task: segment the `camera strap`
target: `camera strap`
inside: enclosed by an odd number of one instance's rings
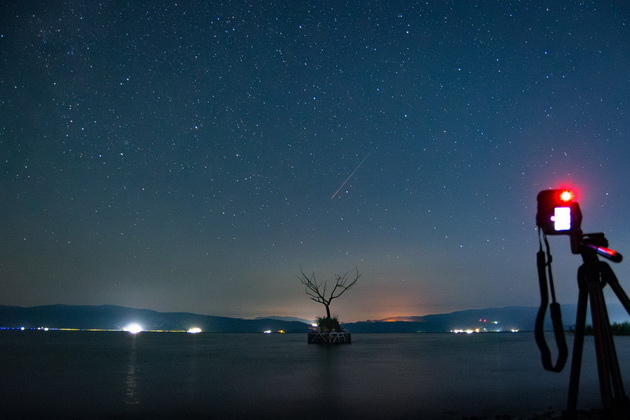
[[[537,267],[541,298],[541,304],[538,311],[535,323],[535,339],[538,347],[541,353],[543,368],[549,371],[558,372],[562,371],[566,363],[568,355],[568,349],[565,338],[560,306],[556,301],[555,292],[551,267],[552,258],[550,253],[549,244],[545,234],[544,238],[546,250],[544,252],[540,236],[543,235],[539,229],[539,243],[540,247],[537,256]],[[544,323],[547,307],[549,306],[550,312],[556,344],[558,348],[558,358],[555,365],[553,363],[550,349],[546,341],[544,331]],[[551,291],[552,303],[549,304],[549,290]]]

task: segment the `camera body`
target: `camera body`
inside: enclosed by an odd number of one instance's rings
[[[573,200],[574,196],[569,190],[555,189],[553,190],[544,190],[539,193],[537,197],[538,206],[536,218],[537,226],[547,235],[566,235],[577,236],[582,234],[581,228],[582,216],[579,204]]]

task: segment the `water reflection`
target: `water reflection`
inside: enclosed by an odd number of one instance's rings
[[[317,371],[318,379],[318,383],[314,390],[319,394],[317,400],[321,403],[326,405],[331,412],[337,413],[342,407],[342,398],[339,397],[343,394],[340,388],[342,378],[338,375],[343,374],[339,369],[340,357],[340,352],[344,350],[341,346],[318,346],[317,352],[318,362],[318,367]]]
[[[129,352],[125,382],[125,406],[132,409],[139,406],[140,402],[138,394],[138,378],[137,371],[138,373],[137,360],[137,334],[132,334],[130,338],[131,342]]]
[[[202,366],[200,363],[200,356],[203,352],[200,346],[201,336],[192,334],[184,338],[188,338],[191,340],[187,340],[188,351],[185,358],[186,366],[186,371],[187,397],[193,399],[197,392],[202,386],[200,383],[200,377],[199,373]]]

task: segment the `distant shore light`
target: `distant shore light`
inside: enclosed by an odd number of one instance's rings
[[[135,334],[142,332],[143,330],[142,326],[136,323],[132,323],[123,328],[123,331],[125,331]]]
[[[202,331],[201,329],[197,327],[192,327],[194,328],[190,328],[187,332],[193,334],[197,333],[201,333]]]

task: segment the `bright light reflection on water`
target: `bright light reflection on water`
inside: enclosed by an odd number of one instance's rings
[[[128,362],[127,371],[125,382],[125,388],[126,392],[125,405],[129,407],[133,410],[134,407],[140,404],[138,393],[138,389],[137,344],[137,336],[134,334],[131,338],[131,343],[129,346]]]

